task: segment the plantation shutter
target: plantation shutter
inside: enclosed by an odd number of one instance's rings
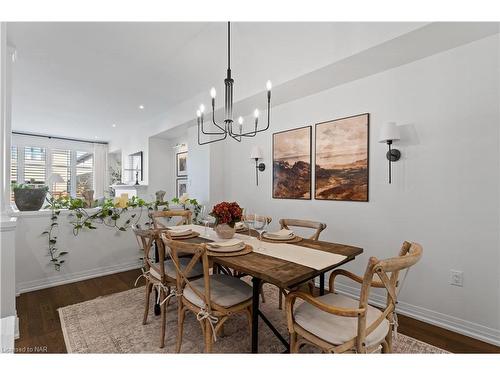
[[[46,149],[39,147],[24,147],[24,171],[23,182],[30,182],[33,180],[33,184],[45,184],[46,180]]]
[[[82,151],[76,151],[76,197],[82,197],[83,190],[93,190],[93,154],[88,152]]]
[[[61,176],[64,182],[56,183],[52,183],[50,187],[51,191],[57,195],[59,195],[62,193],[70,191],[71,171],[71,150],[51,150],[51,154],[52,160],[51,159],[52,175],[57,174]]]

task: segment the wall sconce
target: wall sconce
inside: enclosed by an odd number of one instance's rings
[[[263,163],[258,163],[258,160],[263,158],[262,152],[259,146],[254,146],[252,149],[251,153],[250,158],[255,160],[256,176],[256,184],[258,187],[258,171],[263,172],[265,169],[265,164]]]
[[[400,151],[396,149],[391,149],[392,142],[400,139],[400,134],[398,126],[393,122],[389,122],[384,125],[381,130],[379,138],[379,143],[386,143],[388,146],[388,152],[386,153],[386,157],[389,162],[389,184],[391,184],[391,166],[392,162],[398,161],[400,159],[401,155]]]

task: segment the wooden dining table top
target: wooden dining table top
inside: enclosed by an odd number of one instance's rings
[[[341,261],[319,270],[296,263],[256,252],[252,252],[248,254],[235,256],[216,256],[212,255],[211,259],[216,263],[260,279],[284,289],[289,289],[335,268],[350,261],[363,252],[362,248],[354,246],[323,241],[318,241],[307,239],[302,239],[301,241],[290,245],[290,251],[293,251],[294,245],[341,255],[347,257]],[[183,240],[184,242],[199,243],[208,243],[214,241],[200,237],[196,237],[191,239]],[[256,232],[251,234],[256,237]]]

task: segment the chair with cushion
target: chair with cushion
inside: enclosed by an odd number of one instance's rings
[[[180,352],[182,341],[184,320],[187,309],[194,313],[201,325],[205,344],[205,352],[210,353],[215,340],[225,321],[232,315],[239,313],[246,314],[250,330],[252,317],[251,309],[252,299],[252,287],[239,278],[224,274],[209,274],[209,263],[206,246],[202,244],[193,244],[170,240],[163,234],[164,246],[170,250],[177,270],[177,290],[182,292],[182,297],[178,299],[178,332],[176,350]],[[186,276],[191,270],[194,264],[200,261],[203,266],[203,278],[193,281]],[[192,255],[191,262],[184,267],[179,261],[178,253],[188,253]]]
[[[318,241],[321,233],[328,226],[324,223],[307,220],[293,219],[280,219],[279,221],[281,229],[285,229],[290,230],[290,226],[295,227],[315,229],[315,232],[307,239]],[[286,296],[287,292],[283,289],[280,289],[279,294],[279,309],[282,309],[283,300],[283,296]],[[307,284],[312,294],[314,288],[314,284],[312,281]]]
[[[330,277],[329,293],[323,296],[315,297],[305,292],[290,292],[286,298],[286,309],[288,328],[290,335],[290,349],[292,353],[297,353],[301,345],[310,344],[318,347],[325,352],[336,353],[352,352],[363,353],[372,352],[382,346],[382,353],[390,353],[392,349],[392,330],[391,325],[396,325],[395,308],[397,302],[398,286],[400,271],[407,270],[419,261],[422,255],[422,247],[416,243],[404,242],[398,256],[384,260],[380,260],[374,257],[370,258],[363,278],[344,270],[334,270]],[[345,276],[361,284],[361,288],[359,300],[335,293],[334,288],[334,283],[337,276]],[[371,287],[378,288],[385,288],[387,293],[386,305],[381,310],[368,304],[369,291]],[[305,301],[294,309],[294,305],[297,299]]]
[[[157,289],[161,310],[161,323],[160,348],[163,348],[165,343],[166,317],[166,311],[171,297],[175,295],[176,281],[176,269],[171,259],[167,259],[163,242],[160,238],[158,230],[147,230],[141,229],[135,225],[133,229],[140,248],[144,255],[144,265],[143,274],[139,277],[144,277],[146,294],[144,315],[143,318],[143,326],[147,323],[148,318],[151,293],[153,288]],[[203,275],[203,271],[200,263],[196,263],[188,276],[192,279],[196,279]],[[190,262],[190,258],[179,258],[180,265],[186,265]],[[158,253],[157,262],[155,262],[155,256],[151,253],[155,243]]]
[[[163,229],[167,227],[162,223],[162,219],[166,219],[168,220],[177,217],[181,219],[174,225],[182,225],[191,224],[192,220],[192,212],[189,210],[165,210],[163,211],[154,211],[150,214],[153,224],[154,229]]]

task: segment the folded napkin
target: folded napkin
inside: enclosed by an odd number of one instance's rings
[[[292,230],[282,229],[280,231],[274,232],[268,232],[263,235],[266,237],[272,239],[290,239],[295,237],[295,235]]]
[[[233,238],[229,240],[217,242],[207,243],[207,247],[211,250],[216,251],[227,251],[225,252],[241,250],[245,245],[244,242],[238,239]]]
[[[242,222],[237,222],[235,225],[235,229],[238,230],[244,229],[245,228],[245,224]]]

